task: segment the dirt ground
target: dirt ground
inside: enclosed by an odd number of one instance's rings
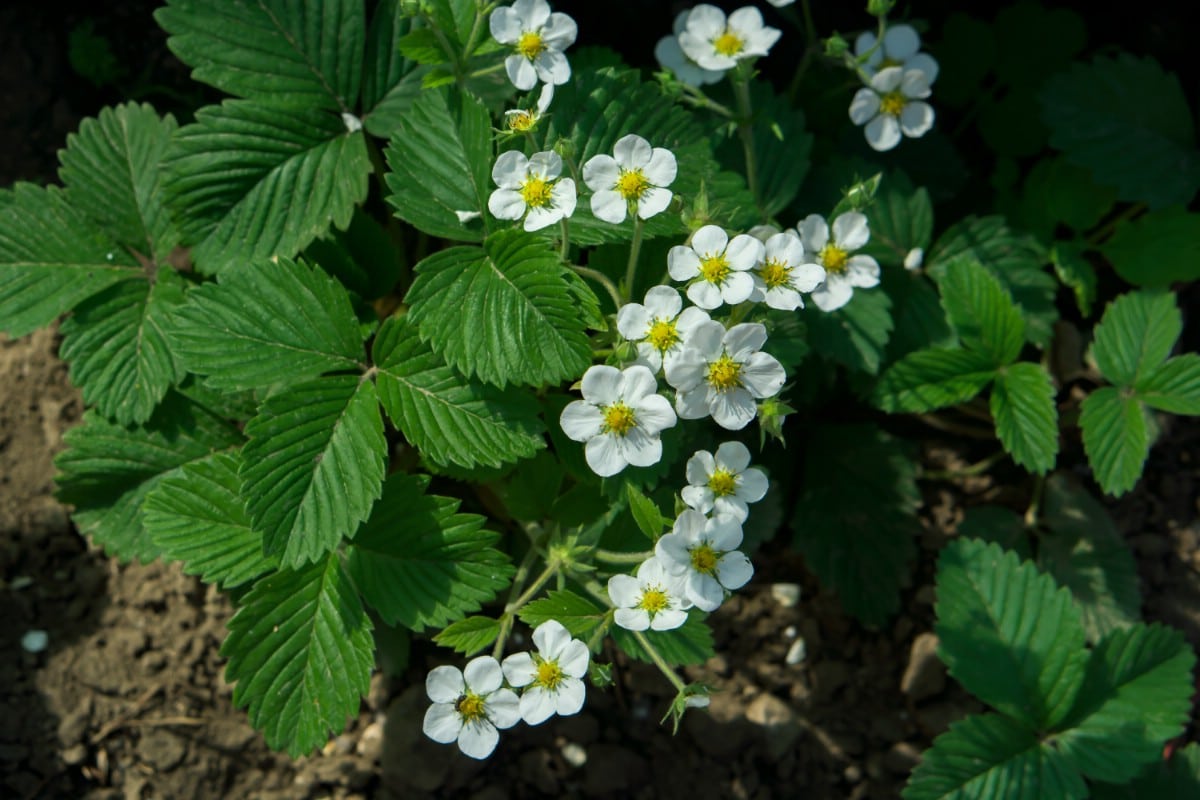
[[[718,687],[709,713],[690,713],[677,737],[659,723],[671,689],[654,669],[617,659],[617,685],[604,693],[591,688],[583,714],[505,733],[494,757],[480,764],[421,735],[425,672],[452,656],[427,642],[415,641],[409,667],[398,679],[376,674],[360,715],[320,753],[294,761],[270,751],[232,703],[218,651],[231,610],[228,600],[170,565],[120,565],[92,548],[74,531],[66,510],[53,499],[53,457],[84,408],[56,354],[57,334],[49,329],[18,341],[0,340],[0,688],[0,798],[258,798],[269,799],[463,797],[484,800],[541,796],[667,798],[895,798],[922,750],[955,719],[980,708],[939,667],[932,634],[933,560],[967,506],[990,501],[1023,508],[1025,484],[997,485],[985,478],[925,482],[920,561],[901,613],[885,630],[867,630],[840,612],[836,598],[823,593],[781,536],[757,553],[755,581],[712,617],[720,655],[686,675]],[[1200,648],[1200,424],[1175,419],[1152,454],[1145,478],[1132,494],[1108,505],[1138,558],[1147,618],[1178,626]],[[64,61],[39,57],[46,47],[60,46],[64,23],[13,4],[0,11],[0,182],[52,179],[56,150],[82,117],[109,100],[71,75]],[[923,461],[932,469],[958,468],[974,459],[959,443],[934,436],[923,444]],[[33,629],[48,633],[48,648],[34,655],[18,644]],[[1083,463],[1076,441],[1063,454],[1064,467]],[[163,50],[158,40],[142,43],[151,58]],[[787,586],[800,585],[800,601],[792,604]],[[1200,735],[1195,715],[1187,738]]]

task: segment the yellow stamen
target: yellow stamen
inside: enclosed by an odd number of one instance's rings
[[[819,256],[821,262],[827,273],[840,274],[846,270],[849,257],[849,253],[830,242],[820,251]]]
[[[772,289],[787,285],[789,283],[791,270],[786,263],[771,259],[767,259],[758,273],[766,285],[768,289]]]
[[[637,607],[652,614],[665,610],[669,604],[669,599],[666,593],[656,588],[648,588],[644,592],[639,602]]]
[[[636,416],[633,410],[622,402],[618,401],[602,409],[604,432],[613,433],[619,436],[624,436],[636,426]]]
[[[486,715],[485,704],[482,697],[472,693],[468,693],[458,698],[455,704],[455,709],[463,719],[467,722],[483,719]]]
[[[530,177],[521,185],[520,194],[528,206],[536,208],[549,205],[551,200],[552,183],[537,177]]]
[[[717,53],[726,56],[734,56],[742,52],[744,45],[743,40],[726,27],[726,30],[712,41],[714,49]]]
[[[518,132],[526,132],[530,130],[535,126],[537,119],[535,115],[528,111],[522,110],[517,113],[511,114],[507,117],[507,125],[510,130]]]
[[[734,494],[736,490],[736,476],[727,470],[717,468],[708,479],[708,486],[716,497],[721,497]]]
[[[649,328],[645,340],[653,347],[661,353],[665,353],[680,341],[680,337],[677,331],[675,321],[667,319],[656,319]]]
[[[529,60],[533,60],[544,51],[545,45],[539,32],[530,31],[522,34],[519,38],[516,44],[516,49],[518,53]]]
[[[542,661],[537,667],[535,683],[549,690],[554,690],[563,679],[563,672],[556,662],[550,661]]]
[[[908,99],[899,91],[893,91],[882,96],[880,104],[880,113],[891,116],[898,117],[908,103]]]
[[[710,386],[718,391],[724,391],[741,386],[740,376],[741,364],[726,354],[709,364],[707,372],[707,381]]]
[[[725,281],[731,271],[728,261],[723,254],[708,257],[701,260],[700,269],[700,274],[707,282],[719,285]]]
[[[718,560],[718,556],[711,546],[704,544],[694,548],[690,552],[692,568],[703,574],[711,574],[715,571]]]
[[[616,190],[627,200],[638,200],[650,187],[650,183],[639,169],[622,171],[616,183]]]

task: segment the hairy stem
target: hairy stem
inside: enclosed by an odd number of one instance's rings
[[[634,233],[625,275],[625,283],[624,288],[628,299],[632,300],[638,262],[643,235],[644,222],[641,217],[635,217],[634,228]]]
[[[680,693],[685,692],[687,686],[648,639],[642,631],[632,631],[635,638],[648,654],[653,662]]]
[[[613,300],[616,309],[620,309],[624,302],[620,293],[617,288],[607,276],[597,270],[587,267],[570,264],[570,268],[579,275],[594,281],[602,286]]]
[[[752,117],[753,113],[749,88],[749,80],[735,77],[732,81],[738,108],[737,130],[742,143],[745,160],[747,185],[761,213],[761,199],[759,195],[756,156],[754,147]]]

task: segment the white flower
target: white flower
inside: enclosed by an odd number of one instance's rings
[[[614,619],[617,625],[629,630],[642,631],[648,628],[659,631],[678,628],[687,620],[687,609],[693,605],[686,597],[685,583],[681,576],[674,575],[666,571],[661,561],[655,556],[640,563],[635,576],[621,574],[612,576],[608,583],[608,594],[616,608]]]
[[[665,367],[666,380],[677,389],[675,409],[681,419],[699,419],[710,414],[720,427],[733,430],[744,428],[756,415],[755,400],[773,396],[781,389],[786,376],[783,368],[773,356],[759,351],[767,338],[766,327],[757,323],[742,323],[725,330],[721,323],[715,321],[702,324],[695,329],[683,354]]]
[[[699,325],[711,319],[706,312],[694,306],[683,309],[682,300],[677,290],[668,286],[655,286],[648,291],[643,304],[629,303],[620,308],[617,315],[617,327],[622,336],[637,343],[637,358],[634,364],[643,364],[656,373],[662,368],[663,364],[677,357],[686,346],[688,336]]]
[[[775,7],[782,7],[793,4],[795,0],[767,0],[771,5]]]
[[[549,107],[554,95],[554,85],[546,82],[541,89],[535,108],[531,109],[515,109],[505,111],[505,125],[509,130],[519,133],[524,133],[534,129]]]
[[[574,441],[585,442],[585,458],[590,468],[602,477],[614,475],[629,465],[649,466],[659,461],[662,454],[661,431],[676,424],[676,415],[667,400],[657,393],[657,384],[652,372],[646,366],[636,365],[621,370],[605,365],[594,365],[587,370],[581,381],[582,400],[572,402],[565,407],[560,417],[560,425],[566,435]]]
[[[757,8],[748,6],[735,11],[727,18],[722,10],[712,5],[702,4],[694,7],[688,15],[686,27],[679,35],[679,43],[684,53],[702,68],[712,70],[728,70],[744,59],[765,55],[781,35],[781,31],[764,25],[761,14]]]
[[[755,289],[750,299],[757,302],[765,302],[771,308],[789,311],[804,307],[800,292],[811,292],[825,280],[826,274],[822,267],[806,260],[804,247],[799,237],[792,230],[774,235],[766,241],[763,263],[754,270]]]
[[[426,682],[427,695],[433,703],[424,716],[423,731],[428,737],[440,743],[457,742],[462,753],[477,759],[484,759],[494,751],[499,738],[498,730],[512,727],[520,718],[518,697],[511,689],[502,688],[503,674],[499,663],[491,656],[481,656],[468,663],[463,671],[453,666],[438,666],[428,674]]]
[[[656,59],[662,67],[671,71],[680,82],[695,87],[718,82],[723,78],[723,71],[703,69],[685,54],[680,45],[678,37],[686,28],[689,10],[679,12],[675,19],[673,26],[673,35],[664,37],[657,42],[654,53]]]
[[[696,231],[692,237],[690,245],[673,246],[668,254],[668,268],[670,276],[676,281],[686,281],[696,278],[701,279],[687,286],[687,296],[698,306],[707,310],[717,309],[723,302],[733,306],[749,298],[754,288],[754,281],[749,271],[761,262],[765,247],[758,239],[743,233],[730,240],[724,230],[714,225],[707,225]]]
[[[761,470],[749,467],[751,456],[749,449],[741,442],[731,441],[720,444],[715,455],[707,451],[697,451],[687,462],[686,475],[690,485],[682,490],[681,495],[687,505],[702,513],[729,514],[743,524],[748,517],[748,504],[762,500],[768,489],[768,480]]]
[[[571,715],[579,712],[585,700],[585,687],[581,679],[587,672],[590,656],[587,646],[581,640],[573,639],[565,627],[555,620],[546,620],[534,630],[532,637],[538,652],[536,656],[526,652],[516,653],[506,657],[502,665],[504,676],[513,687],[526,687],[520,698],[520,716],[527,724],[538,725],[556,713],[560,715]]]
[[[864,246],[869,241],[869,230],[866,216],[858,212],[847,212],[834,219],[831,239],[829,227],[822,216],[814,214],[809,216],[799,224],[798,229],[806,250],[826,271],[826,281],[811,294],[812,301],[823,311],[829,312],[844,306],[851,299],[854,288],[871,288],[879,284],[880,268],[873,256],[853,255],[854,251]]]
[[[779,227],[772,223],[763,223],[752,227],[745,233],[759,240],[765,244],[772,236],[781,232]]]
[[[920,51],[920,37],[916,30],[908,25],[900,24],[888,28],[883,37],[882,45],[874,50],[863,65],[864,72],[869,76],[874,76],[879,70],[898,65],[906,70],[915,69],[925,72],[929,85],[935,81],[939,71],[937,61],[927,54]],[[875,46],[878,40],[874,32],[863,32],[856,40],[854,49],[856,57],[861,57]]]
[[[849,110],[850,119],[857,125],[865,125],[864,133],[869,144],[876,151],[886,151],[895,147],[903,136],[919,138],[932,128],[935,116],[933,108],[922,100],[931,94],[927,75],[919,69],[908,69],[897,66],[882,69],[871,78],[870,86],[859,89],[852,100]]]
[[[922,267],[924,258],[924,252],[923,248],[915,247],[910,250],[906,255],[903,262],[903,266],[907,270],[913,271],[918,270]]]
[[[710,519],[698,511],[685,510],[677,518],[672,532],[661,537],[656,544],[655,553],[668,573],[684,576],[687,599],[704,611],[713,611],[722,603],[725,590],[735,590],[746,584],[753,575],[753,568],[748,558],[736,548],[742,543],[743,533],[740,523],[733,515],[717,514]]]
[[[562,168],[561,156],[551,151],[540,152],[527,159],[521,152],[513,150],[502,153],[497,159],[492,172],[493,181],[500,187],[491,194],[488,205],[492,214],[499,219],[514,220],[524,218],[524,230],[529,231],[539,230],[573,214],[576,204],[576,190],[574,181],[569,178],[559,178]]]
[[[578,27],[572,18],[562,13],[552,13],[546,0],[517,0],[512,6],[494,9],[489,19],[491,34],[501,44],[512,45],[514,52],[505,59],[505,68],[508,76],[516,88],[526,92],[540,81],[551,84],[564,84],[569,80],[571,72],[569,64],[562,51],[575,42]]]
[[[668,149],[652,148],[645,138],[629,133],[614,144],[614,156],[596,154],[583,165],[582,176],[585,183],[592,191],[591,206],[593,214],[599,219],[616,224],[625,220],[627,209],[646,220],[664,210],[674,195],[666,188],[675,180],[677,169],[676,159]]]

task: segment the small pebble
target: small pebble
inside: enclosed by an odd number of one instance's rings
[[[785,662],[789,665],[795,665],[801,663],[806,657],[806,643],[804,639],[796,639],[789,648],[785,657]]]
[[[582,767],[587,761],[587,751],[580,745],[573,742],[567,742],[561,746],[561,754],[564,759],[571,767],[576,768]]]
[[[30,630],[21,638],[21,645],[23,649],[30,653],[39,653],[46,649],[49,640],[48,633],[43,630]]]
[[[799,602],[801,591],[799,584],[793,583],[776,583],[771,586],[770,591],[773,598],[782,606],[786,608],[791,608],[796,606]]]

